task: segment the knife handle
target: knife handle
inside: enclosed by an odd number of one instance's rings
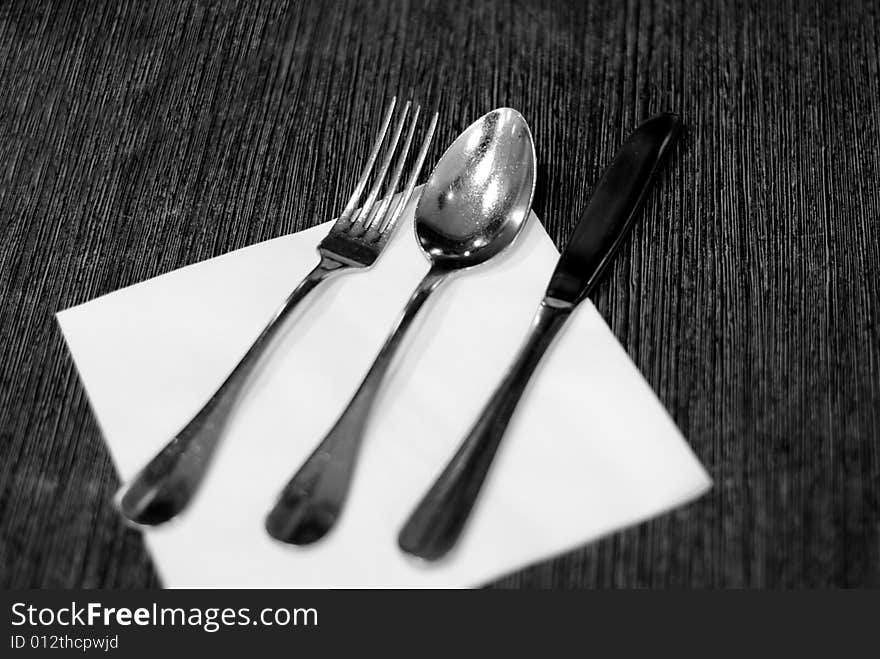
[[[526,340],[516,358],[456,453],[413,512],[400,533],[398,543],[403,551],[427,560],[437,560],[446,554],[456,542],[465,525],[510,420],[535,368],[548,347],[575,307],[568,304],[552,304],[545,300],[539,307]]]

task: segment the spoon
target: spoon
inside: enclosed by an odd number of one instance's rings
[[[500,253],[514,241],[528,217],[535,184],[536,160],[531,132],[521,114],[511,108],[501,108],[488,113],[469,126],[444,153],[423,189],[415,216],[415,232],[420,247],[431,263],[430,269],[415,289],[392,331],[347,407],[327,435],[285,487],[266,519],[266,530],[275,539],[295,545],[307,545],[323,537],[335,524],[348,493],[354,467],[372,408],[384,377],[407,330],[432,292],[455,272],[481,264]]]

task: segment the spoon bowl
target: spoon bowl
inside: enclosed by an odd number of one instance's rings
[[[493,257],[512,243],[527,219],[535,186],[536,159],[533,139],[527,123],[520,113],[510,108],[500,108],[487,113],[468,127],[446,150],[425,185],[415,215],[415,230],[420,247],[435,265],[449,269],[467,268],[481,263]]]

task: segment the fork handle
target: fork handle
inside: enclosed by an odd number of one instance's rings
[[[514,362],[482,411],[454,456],[415,509],[399,534],[398,543],[403,551],[427,560],[437,560],[446,554],[454,545],[463,530],[511,418],[536,366],[574,308],[570,305],[545,302],[539,307],[526,340]]]
[[[135,524],[154,525],[166,522],[185,508],[192,498],[203,479],[228,417],[251,374],[274,337],[297,306],[319,284],[332,274],[346,270],[349,266],[322,254],[320,263],[299,283],[221,385],[201,409],[177,434],[135,477],[125,488],[119,500],[119,507],[123,515]]]
[[[335,524],[348,493],[354,468],[370,414],[383,380],[404,337],[428,297],[450,273],[434,266],[424,277],[412,295],[392,331],[350,402],[327,435],[287,484],[266,519],[265,526],[270,536],[287,544],[303,545],[313,543],[325,535]]]

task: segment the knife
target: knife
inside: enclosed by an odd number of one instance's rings
[[[619,150],[596,187],[558,262],[525,341],[513,363],[453,457],[410,516],[399,534],[398,543],[403,552],[431,561],[441,558],[454,546],[464,528],[512,415],[537,364],[574,309],[588,296],[619,249],[647,195],[651,185],[678,136],[681,125],[679,116],[662,112],[639,125]]]

